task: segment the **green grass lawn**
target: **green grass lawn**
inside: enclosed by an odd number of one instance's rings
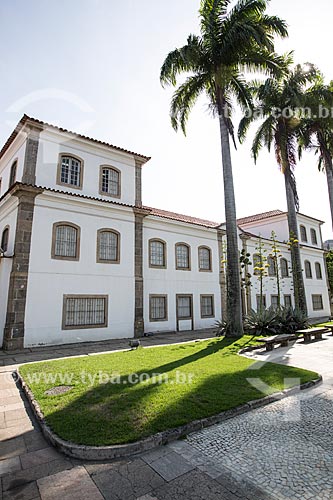
[[[131,442],[169,428],[173,428],[197,419],[210,416],[244,403],[265,396],[248,382],[247,378],[259,378],[270,387],[269,394],[284,389],[284,378],[300,378],[302,383],[318,377],[316,373],[296,368],[269,363],[262,363],[259,369],[253,370],[254,361],[237,355],[240,349],[253,343],[251,337],[245,336],[240,339],[218,339],[152,348],[140,348],[136,350],[30,364],[20,367],[21,374],[32,390],[51,428],[61,437],[79,444],[96,445],[107,445]],[[134,384],[128,382],[128,376],[133,373],[164,374],[168,375],[168,382],[156,383],[150,380]],[[120,383],[100,384],[98,379],[87,384],[99,371],[119,376]],[[63,395],[49,396],[45,395],[46,390],[58,385],[72,385],[73,389]],[[177,371],[184,377],[192,376],[192,383],[177,383]],[[50,379],[46,377],[72,375],[72,380]],[[82,371],[85,375],[85,382],[82,377]]]

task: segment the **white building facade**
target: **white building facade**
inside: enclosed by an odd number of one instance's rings
[[[145,333],[209,328],[222,318],[225,308],[225,280],[222,267],[224,231],[221,224],[143,206],[141,194],[141,170],[149,158],[33,119],[25,115],[0,152],[0,288],[0,345],[7,349],[140,336]],[[299,214],[300,232],[309,241],[302,241],[301,250],[306,275],[305,282],[310,317],[328,317],[330,313],[326,273],[319,221]],[[240,232],[239,247],[255,254],[259,234],[268,240],[273,228],[281,244],[281,251],[289,263],[290,258],[287,246],[288,232],[285,213],[278,211],[239,221]],[[243,308],[256,307],[257,284],[254,278]],[[290,274],[283,279],[283,295],[291,297],[285,300],[293,306],[292,280]],[[275,283],[266,278],[267,307],[274,305]]]

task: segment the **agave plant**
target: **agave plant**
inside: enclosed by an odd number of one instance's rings
[[[298,309],[296,309],[285,307],[280,307],[278,314],[278,318],[280,325],[280,329],[281,333],[286,334],[294,334],[298,330],[307,328],[309,325],[308,316]]]
[[[271,334],[275,334],[279,333],[280,329],[279,314],[275,309],[269,308],[257,312],[253,310],[245,317],[244,326],[245,330],[251,334],[261,336]]]

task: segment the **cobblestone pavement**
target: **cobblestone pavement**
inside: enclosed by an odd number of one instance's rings
[[[324,341],[308,345],[300,343],[290,349],[276,349],[272,355],[263,354],[251,356],[261,362],[269,359],[282,364],[291,364],[321,372],[324,376],[324,383],[316,388],[269,405],[189,436],[186,442],[194,448],[220,465],[254,482],[261,488],[277,499],[332,500],[333,496],[333,365],[333,338],[327,336]]]
[[[301,399],[298,395],[278,402],[250,413],[240,416],[201,432],[193,434],[186,439],[128,459],[99,463],[89,463],[67,458],[58,452],[45,441],[23,397],[10,375],[14,367],[6,363],[0,369],[0,500],[14,499],[19,500],[98,500],[102,499],[119,500],[216,500],[333,499],[333,446],[332,405],[333,393],[330,377],[333,373],[331,365],[333,350],[333,336],[322,342],[304,346],[300,344],[290,349],[279,349],[271,354],[277,362],[295,364],[309,368],[313,356],[327,378],[324,384],[304,393]],[[260,354],[257,359],[265,360],[267,356]]]

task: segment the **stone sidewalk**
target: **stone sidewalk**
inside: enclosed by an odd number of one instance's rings
[[[215,500],[332,499],[331,480],[333,476],[332,446],[333,436],[328,420],[332,423],[332,386],[329,380],[332,375],[333,336],[306,346],[298,343],[289,349],[278,349],[271,354],[275,362],[288,363],[315,369],[313,360],[327,378],[323,385],[306,392],[306,400],[301,400],[303,420],[294,420],[298,396],[281,401],[192,435],[183,441],[178,441],[144,454],[112,462],[87,463],[67,458],[48,445],[39,429],[11,375],[16,363],[31,361],[37,356],[47,360],[59,356],[60,349],[14,354],[15,359],[11,366],[8,355],[3,355],[3,365],[0,369],[0,500],[14,499],[27,500],[41,499],[82,500],[104,499],[117,500]],[[266,360],[266,354],[259,354],[258,359]],[[71,355],[83,354],[70,349]],[[94,352],[96,346],[89,346],[90,353]],[[88,347],[81,345],[80,350]],[[152,342],[152,336],[147,341]]]
[[[41,361],[60,358],[111,352],[118,350],[129,349],[129,341],[134,339],[125,338],[123,339],[113,339],[106,341],[67,344],[62,346],[53,346],[30,348],[14,351],[4,351],[0,349],[0,366],[12,366],[37,361]],[[215,337],[215,329],[210,328],[196,331],[173,332],[154,334],[150,336],[140,338],[140,344],[144,347],[163,345],[177,343],[199,340]]]

